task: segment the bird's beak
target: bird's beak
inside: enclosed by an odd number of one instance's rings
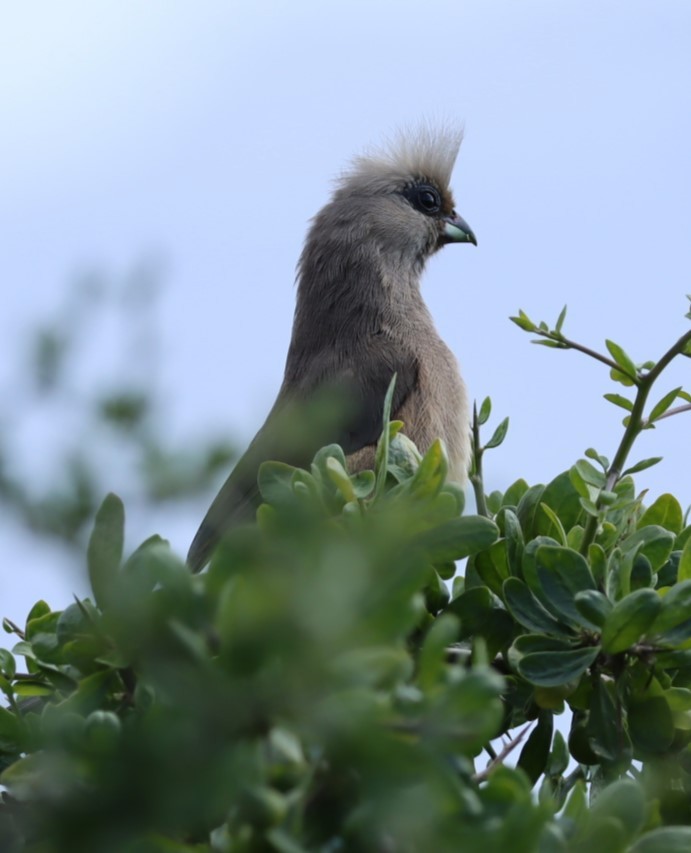
[[[443,244],[454,242],[469,242],[477,247],[477,240],[472,230],[465,220],[454,211],[443,218],[444,226],[442,237]]]

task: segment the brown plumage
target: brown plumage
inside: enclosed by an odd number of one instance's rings
[[[391,413],[405,424],[404,431],[424,453],[437,437],[446,443],[453,479],[464,482],[468,458],[468,410],[465,390],[454,356],[439,336],[420,292],[420,279],[427,258],[448,242],[477,242],[471,229],[455,212],[449,181],[462,137],[461,132],[435,132],[425,129],[400,137],[386,149],[356,159],[340,179],[330,202],[314,218],[299,262],[297,300],[283,383],[268,418],[214,500],[190,547],[187,561],[194,572],[204,567],[224,534],[235,524],[251,516],[258,502],[257,471],[262,461],[275,459],[306,466],[320,445],[336,441],[344,448],[351,472],[373,466],[375,445],[380,431],[385,393],[394,372],[398,374]],[[348,402],[335,423],[311,405],[323,390],[333,388]]]

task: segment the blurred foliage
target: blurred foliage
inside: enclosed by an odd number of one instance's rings
[[[121,499],[109,494],[98,510],[86,553],[93,595],[55,613],[39,600],[22,626],[4,620],[15,646],[0,652],[0,687],[7,701],[0,713],[1,850],[11,853],[201,851],[402,851],[511,851],[515,853],[670,853],[691,850],[691,526],[676,498],[666,493],[647,506],[631,475],[652,461],[624,468],[636,436],[682,400],[676,414],[690,408],[681,388],[644,411],[652,384],[672,358],[689,355],[689,331],[658,361],[637,367],[618,345],[607,346],[611,357],[589,351],[635,390],[614,464],[593,449],[546,485],[515,481],[503,492],[484,493],[481,471],[484,451],[502,445],[509,423],[503,420],[483,446],[479,433],[492,414],[489,398],[475,411],[472,481],[480,514],[464,515],[464,492],[446,480],[447,459],[439,441],[422,458],[389,417],[390,391],[374,471],[349,477],[342,450],[333,444],[320,450],[308,471],[268,461],[258,474],[262,499],[255,523],[236,528],[220,547],[206,573],[194,577],[161,537],[153,536],[130,555],[124,555],[125,512]],[[553,331],[519,314],[520,325],[568,348],[582,349],[562,336],[563,313]],[[461,558],[467,558],[464,574],[448,585]],[[568,710],[560,729],[554,718]]]
[[[156,329],[161,272],[159,265],[146,260],[118,280],[93,271],[77,278],[52,316],[27,332],[24,359],[16,367],[17,376],[9,379],[0,414],[0,503],[32,531],[82,550],[88,528],[114,469],[127,471],[128,501],[140,507],[184,498],[208,490],[220,470],[225,470],[235,454],[227,439],[190,437],[179,447],[165,445],[165,400],[158,369],[160,342]],[[62,463],[56,471],[35,473],[36,448],[26,457],[12,444],[40,417],[42,441],[68,437],[66,446],[41,448],[42,457]],[[94,347],[93,341],[106,339],[109,345]]]

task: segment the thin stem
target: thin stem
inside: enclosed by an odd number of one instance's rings
[[[655,420],[656,422],[665,418],[667,418],[687,411],[691,411],[691,402],[671,409],[658,416]]]
[[[474,493],[476,502],[476,506],[478,514],[486,517],[491,517],[485,499],[482,462],[483,449],[480,444],[480,437],[479,424],[476,404],[474,404],[473,411],[472,432],[473,466],[470,478]]]

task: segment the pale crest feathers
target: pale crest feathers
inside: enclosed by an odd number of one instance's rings
[[[350,168],[340,177],[338,184],[340,189],[353,189],[363,192],[376,192],[384,188],[383,183],[408,183],[413,179],[423,178],[433,181],[441,188],[448,187],[455,162],[463,137],[463,130],[446,128],[436,129],[425,125],[412,131],[401,131],[388,141],[386,145],[354,158]]]

